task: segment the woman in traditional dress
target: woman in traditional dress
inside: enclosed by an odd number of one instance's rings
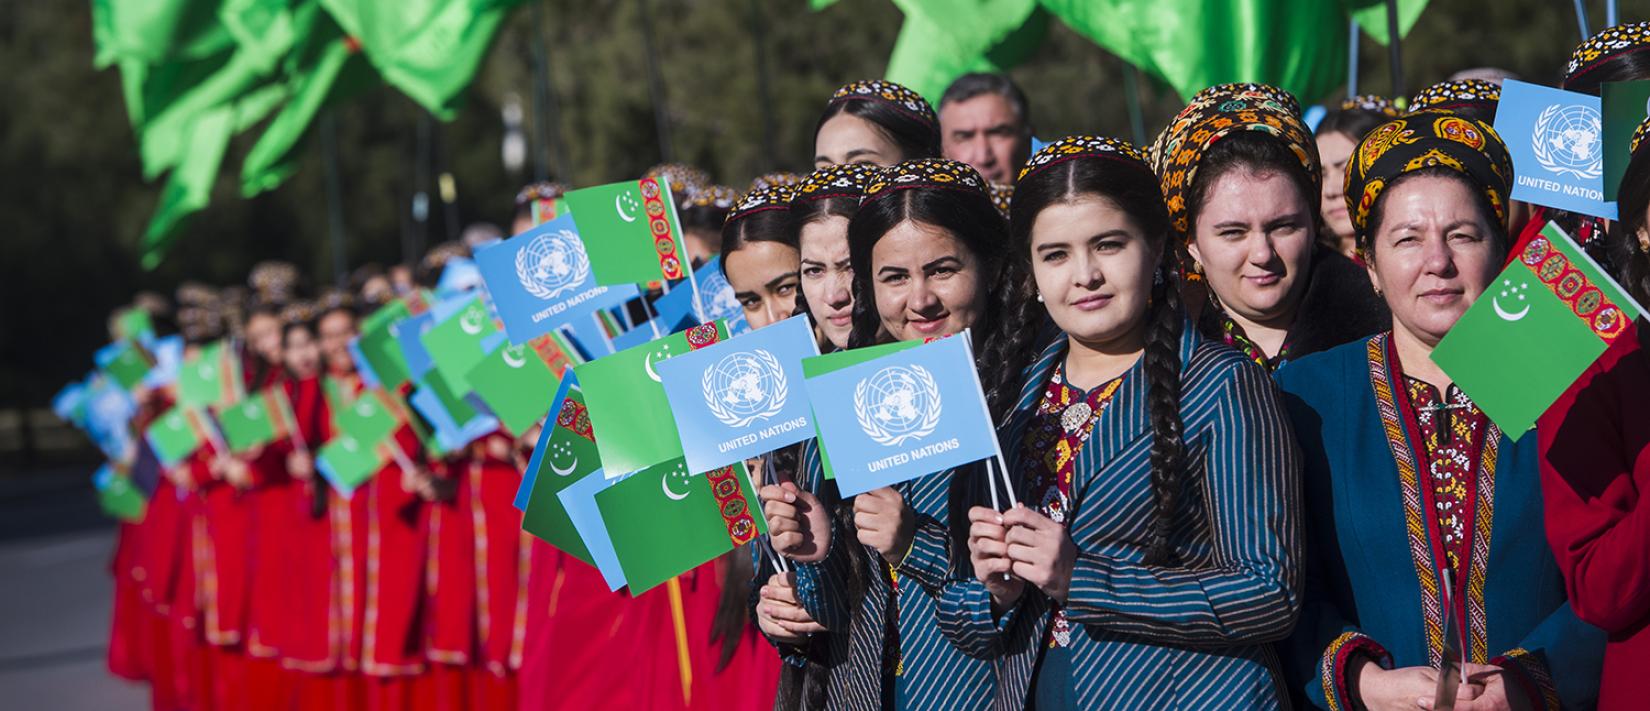
[[[1154,152],[1173,227],[1184,250],[1186,305],[1203,336],[1224,341],[1271,370],[1290,359],[1369,335],[1386,326],[1387,315],[1369,287],[1367,276],[1351,260],[1318,243],[1321,172],[1315,143],[1304,127],[1295,98],[1272,86],[1244,84],[1216,86],[1199,93],[1158,139]]]
[[[1319,708],[1396,709],[1432,704],[1440,665],[1459,654],[1464,666],[1455,708],[1583,708],[1596,697],[1603,634],[1578,619],[1567,600],[1564,582],[1540,528],[1543,508],[1536,455],[1538,437],[1508,438],[1430,357],[1436,345],[1474,301],[1487,295],[1507,252],[1504,212],[1514,170],[1506,148],[1489,125],[1447,112],[1423,111],[1383,124],[1364,138],[1355,152],[1348,178],[1347,203],[1371,277],[1393,313],[1392,330],[1300,360],[1278,374],[1305,461],[1308,567],[1305,605],[1288,647],[1296,689]]]
[[[1611,337],[1608,349],[1541,418],[1537,425],[1547,533],[1576,615],[1611,635],[1604,651],[1598,709],[1609,711],[1641,708],[1650,694],[1650,606],[1650,460],[1650,424],[1642,404],[1650,395],[1650,328],[1637,321]],[[1621,185],[1618,204],[1620,220],[1613,225],[1606,244],[1627,294],[1641,304],[1650,303],[1650,118],[1636,129],[1631,146],[1632,158]]]
[[[1115,139],[1080,136],[1056,141],[1032,157],[1016,186],[1003,314],[986,348],[987,385],[1020,503],[1003,513],[980,504],[969,510],[966,576],[948,581],[938,620],[945,635],[971,655],[992,661],[1000,708],[1283,708],[1287,694],[1271,643],[1285,636],[1299,607],[1298,453],[1268,373],[1239,354],[1186,328],[1177,293],[1169,217],[1156,176],[1133,147]],[[1058,329],[1052,340],[1038,333],[1049,320]]]

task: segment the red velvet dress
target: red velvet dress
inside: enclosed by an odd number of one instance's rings
[[[427,536],[427,510],[422,499],[402,485],[402,469],[392,461],[373,476],[352,498],[350,507],[363,506],[364,540],[356,539],[361,569],[365,571],[362,592],[365,605],[354,632],[359,635],[361,668],[368,677],[368,709],[391,711],[414,708],[415,679],[425,671],[422,622]],[[395,436],[411,460],[422,448],[412,430],[404,426]]]
[[[297,682],[296,673],[283,669],[279,644],[284,631],[290,624],[288,598],[295,592],[287,573],[288,557],[294,553],[293,534],[301,517],[308,517],[308,493],[287,471],[287,457],[294,449],[291,438],[270,444],[249,464],[254,488],[243,494],[251,517],[251,564],[245,645],[248,707],[257,711],[282,711],[292,708]],[[290,381],[280,384],[291,400],[298,386]]]
[[[1604,655],[1597,708],[1603,711],[1644,708],[1650,693],[1650,583],[1650,453],[1650,411],[1643,406],[1650,393],[1650,352],[1645,351],[1643,339],[1650,338],[1650,329],[1640,322],[1619,336],[1611,346],[1544,415],[1538,424],[1546,529],[1557,562],[1564,574],[1570,604],[1578,617],[1610,634]]]
[[[541,711],[571,708],[653,708],[643,701],[653,695],[646,689],[653,664],[647,657],[648,626],[655,624],[670,625],[667,611],[658,605],[645,605],[631,599],[625,591],[610,592],[597,569],[536,539],[532,542],[527,631],[522,669],[519,674],[518,709]]]
[[[460,458],[432,464],[434,472],[445,479],[454,480],[454,495],[451,499],[428,504],[430,555],[426,559],[425,587],[428,600],[424,629],[424,650],[430,664],[426,688],[420,694],[420,708],[430,711],[456,711],[470,708],[470,689],[477,639],[474,621],[476,604],[474,525],[470,512],[470,490],[465,481],[469,471]]]
[[[140,523],[120,522],[117,527],[116,546],[110,562],[109,572],[113,581],[114,594],[106,661],[110,672],[116,676],[133,681],[143,681],[149,678],[147,635],[147,613],[141,593],[141,586],[135,572],[142,569],[139,564],[143,529]]]

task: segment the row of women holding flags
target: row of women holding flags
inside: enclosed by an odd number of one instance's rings
[[[1641,708],[1650,656],[1650,513],[1641,504],[1650,421],[1632,405],[1650,391],[1650,371],[1633,318],[1650,295],[1650,119],[1637,131],[1613,222],[1513,203],[1514,163],[1493,126],[1497,85],[1475,80],[1436,85],[1399,109],[1364,96],[1309,130],[1294,96],[1261,84],[1218,85],[1196,95],[1150,147],[1094,135],[1060,138],[1029,156],[1011,188],[990,185],[969,165],[940,158],[940,120],[922,97],[889,82],[854,82],[832,96],[817,127],[814,174],[766,181],[732,202],[677,170],[684,226],[695,208],[726,210],[720,241],[687,239],[689,250],[719,251],[719,267],[752,330],[804,316],[825,353],[964,336],[1002,456],[849,495],[815,439],[762,456],[759,500],[767,536],[637,597],[614,594],[596,568],[525,533],[513,502],[538,432],[490,433],[445,456],[385,462],[348,497],[321,483],[313,455],[359,390],[355,311],[339,297],[306,314],[253,311],[243,325],[246,388],[283,387],[298,431],[247,455],[226,456],[210,441],[164,473],[141,521],[122,527],[113,666],[154,684],[157,708],[463,707],[1104,708]],[[1503,429],[1459,384],[1474,370],[1508,372],[1562,345],[1554,329],[1524,331],[1527,352],[1485,351],[1464,369],[1434,354],[1447,335],[1484,315],[1513,325],[1543,307],[1596,351],[1529,432]],[[1593,94],[1606,82],[1650,79],[1650,23],[1611,28],[1576,48],[1563,88]],[[895,382],[876,395],[854,394],[867,433],[938,415],[938,404]],[[448,251],[425,261],[429,287],[464,256]],[[138,423],[170,407],[164,388],[143,393]],[[186,310],[179,310],[188,348],[212,339]],[[556,192],[524,194],[526,212]],[[546,271],[567,266],[543,252]]]

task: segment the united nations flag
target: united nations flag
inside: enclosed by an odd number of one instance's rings
[[[623,303],[639,294],[634,284],[609,287],[598,286],[592,278],[592,266],[584,244],[570,216],[564,215],[477,252],[476,259],[488,295],[494,304],[510,342],[521,345],[562,325],[587,317],[597,310]]]

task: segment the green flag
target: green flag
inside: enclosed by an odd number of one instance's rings
[[[180,366],[177,381],[179,403],[199,407],[225,405],[238,399],[242,389],[238,357],[224,341],[217,341],[202,347],[195,357],[186,360]]]
[[[1041,4],[1069,27],[1144,71],[1165,81],[1186,100],[1207,86],[1229,82],[1265,82],[1285,88],[1308,104],[1343,84],[1347,65],[1347,6],[1341,2],[1288,2],[1284,0],[1152,0],[1041,0]]]
[[[267,445],[285,438],[290,435],[294,425],[289,419],[291,410],[284,388],[275,385],[218,411],[217,419],[227,445],[232,453],[240,454],[255,447]]]
[[[357,342],[357,346],[379,384],[386,389],[395,389],[411,380],[409,368],[393,329],[397,323],[411,315],[409,308],[402,300],[396,300],[382,307],[365,319]]]
[[[570,191],[564,196],[582,241],[597,285],[615,285],[684,278],[683,253],[680,225],[668,183],[651,178]]]
[[[331,15],[349,35],[358,39],[365,54],[385,80],[444,121],[453,118],[459,96],[479,68],[497,30],[511,8],[523,0],[321,0]]]
[[[914,90],[936,105],[947,87],[958,77],[968,72],[1001,72],[1023,61],[1041,45],[1048,27],[1048,14],[1040,10],[1035,0],[895,0],[906,17],[888,62],[887,78]]]
[[[1557,226],[1550,224],[1528,243],[1450,330],[1431,355],[1434,361],[1506,434],[1516,440],[1534,425],[1536,420],[1643,311],[1633,300]]]
[[[123,471],[118,471],[113,464],[107,464],[94,475],[94,486],[97,492],[99,504],[104,513],[116,519],[130,523],[141,522],[146,512],[147,500],[140,489],[134,486],[128,474]]]
[[[470,389],[464,378],[465,374],[485,357],[486,353],[482,348],[482,341],[499,329],[480,298],[475,296],[462,308],[419,336],[435,366],[449,385],[460,394],[467,393]]]
[[[596,494],[595,501],[632,595],[638,595],[670,579],[750,541],[766,531],[760,505],[743,462],[699,475],[688,474],[685,459],[678,458],[644,469]]]
[[[374,443],[389,437],[410,419],[404,406],[396,396],[382,389],[374,388],[364,392],[340,412],[334,414],[334,422],[341,430],[354,434],[361,442]]]
[[[117,354],[102,368],[112,380],[125,390],[130,391],[140,383],[153,367],[154,361],[142,347],[131,341],[121,341]]]
[[[573,368],[585,398],[604,468],[615,474],[632,472],[683,456],[674,418],[654,367],[654,363],[727,339],[726,324],[719,320],[711,324],[705,324],[580,365]]]
[[[129,341],[136,341],[154,334],[154,328],[151,316],[146,309],[133,307],[126,310],[119,318],[117,322],[117,330],[119,338]]]
[[[327,480],[341,495],[348,497],[391,459],[385,447],[390,446],[383,440],[370,440],[364,439],[351,432],[346,431],[338,434],[321,447],[317,454],[317,468]]]
[[[1387,20],[1387,0],[1349,0],[1351,17],[1358,21],[1360,28],[1379,44],[1386,45],[1390,44]],[[1399,32],[1401,37],[1407,35],[1428,5],[1429,0],[1397,0]]]
[[[1650,79],[1628,82],[1606,82],[1601,89],[1604,186],[1605,201],[1614,201],[1618,199],[1620,186],[1632,157],[1630,148],[1631,138],[1637,127],[1650,113]]]
[[[179,404],[152,422],[144,436],[161,464],[168,467],[175,466],[204,444],[208,438],[205,432],[204,416],[199,409]]]
[[[835,352],[804,359],[802,363],[804,378],[808,379],[873,360],[886,355],[922,345],[922,341],[898,341],[890,343]],[[834,479],[834,472],[823,436],[818,438],[816,429],[816,440],[825,479]],[[814,422],[819,421],[816,415]]]
[[[546,451],[539,459],[540,471],[536,473],[523,518],[523,530],[591,565],[596,564],[582,541],[558,495],[567,486],[602,468],[582,393],[575,385],[570,388],[556,419],[545,424],[552,429],[546,441]]]
[[[185,217],[204,208],[210,201],[211,190],[230,137],[233,115],[229,108],[218,108],[203,115],[192,126],[190,144],[182,161],[172,172],[163,191],[158,205],[143,235],[141,262],[145,269],[151,269],[158,265],[176,235],[176,229]]]
[[[465,380],[510,433],[519,435],[543,418],[555,395],[560,380],[535,350],[525,345],[512,345],[506,342],[485,357],[464,375]]]

